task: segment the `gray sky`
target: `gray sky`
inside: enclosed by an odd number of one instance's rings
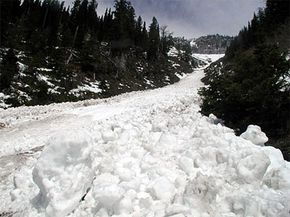
[[[150,24],[153,16],[157,17],[160,25],[167,25],[169,30],[173,32],[177,36],[184,36],[187,38],[192,38],[210,34],[236,35],[239,31],[252,17],[254,12],[265,5],[265,0],[131,0],[136,12],[136,15],[140,15],[147,23],[147,25]],[[105,8],[113,6],[113,0],[97,0],[99,5],[97,10],[99,14],[104,12]],[[75,0],[65,0],[68,5]]]

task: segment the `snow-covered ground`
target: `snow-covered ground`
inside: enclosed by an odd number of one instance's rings
[[[104,217],[111,216],[156,217],[289,217],[290,207],[290,164],[283,160],[281,152],[271,147],[264,147],[267,138],[258,126],[249,126],[248,131],[238,138],[231,129],[221,126],[213,115],[204,118],[199,112],[200,98],[197,93],[198,88],[202,86],[203,68],[199,68],[178,83],[159,89],[125,94],[108,99],[59,104],[35,107],[23,107],[5,110],[0,110],[0,148],[0,216],[43,217],[60,217],[64,216],[75,217],[89,216]]]

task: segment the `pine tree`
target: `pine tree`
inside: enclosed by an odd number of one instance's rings
[[[82,26],[81,13],[80,15],[81,0],[75,0],[73,6],[72,10],[71,11],[71,23],[70,21],[72,31],[74,36],[73,42],[70,44],[73,44],[73,46],[79,47],[81,46],[84,35],[82,31],[82,33],[79,33],[81,24]]]
[[[284,23],[287,18],[289,18],[290,12],[290,1],[288,0],[267,0],[266,4],[266,8],[265,12],[267,17],[267,21],[270,26],[268,26],[273,28],[273,27],[278,24]]]
[[[116,40],[120,40],[129,39],[133,41],[134,41],[135,37],[135,11],[130,2],[126,0],[115,0],[114,22],[114,27]]]
[[[0,90],[3,90],[10,87],[11,83],[12,82],[14,77],[18,72],[17,58],[13,50],[13,49],[10,48],[5,56],[1,62],[0,73]]]
[[[96,0],[91,0],[91,2],[89,2],[88,9],[88,27],[90,31],[91,32],[96,33],[98,26],[98,18],[96,10],[97,8],[97,4]]]
[[[0,45],[4,45],[3,44],[7,39],[7,33],[10,28],[12,28],[11,24],[12,25],[15,24],[20,17],[21,13],[21,6],[20,8],[21,1],[19,0],[10,0],[8,1],[0,1],[0,25],[1,29],[0,30],[1,36],[0,41]]]
[[[108,41],[113,39],[115,34],[113,28],[113,14],[111,11],[111,9],[106,9],[104,16],[102,16],[99,20],[99,25],[98,40],[101,41]]]
[[[146,26],[146,22],[143,23],[142,34],[141,45],[144,50],[147,50],[148,48],[148,34]]]
[[[136,27],[135,38],[135,45],[138,46],[142,46],[142,22],[143,24],[141,16],[139,16],[136,23]]]
[[[160,42],[159,25],[157,19],[154,17],[153,16],[152,22],[149,28],[148,48],[147,57],[150,60],[155,60],[158,58],[159,52]]]

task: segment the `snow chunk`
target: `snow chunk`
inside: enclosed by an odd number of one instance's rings
[[[67,132],[61,132],[50,139],[46,148],[41,155],[33,171],[33,179],[41,191],[35,199],[36,205],[44,208],[47,216],[52,217],[59,217],[67,215],[76,208],[81,198],[85,195],[93,180],[93,172],[91,168],[91,160],[90,155],[92,142],[88,133],[80,129]]]
[[[122,188],[118,186],[119,180],[119,178],[108,173],[106,173],[96,177],[96,178],[94,182],[93,195],[94,199],[99,202],[101,206],[101,208],[104,208],[112,212],[115,205],[117,207],[122,197],[125,192]]]
[[[180,168],[188,174],[191,174],[192,173],[193,165],[194,164],[192,159],[191,159],[187,157],[181,157],[179,160],[179,164]]]
[[[154,197],[155,197],[160,200],[167,201],[165,202],[170,202],[173,198],[175,194],[175,188],[173,184],[165,177],[161,177],[157,179],[156,179],[153,184],[151,189],[150,189]]]
[[[265,144],[268,140],[268,138],[264,132],[262,132],[260,127],[255,125],[249,125],[247,128],[246,132],[242,133],[240,137],[241,137],[252,142],[254,144],[260,146],[264,146],[264,142]]]
[[[116,206],[118,201],[119,203],[121,198],[124,193],[124,191],[122,188],[117,185],[105,185],[105,184],[103,185],[95,186],[94,191],[94,198],[105,208],[111,210],[116,203]]]
[[[116,139],[116,136],[114,132],[110,129],[109,129],[105,131],[104,131],[102,135],[103,140],[106,142],[112,141]]]
[[[251,183],[257,181],[261,181],[265,174],[267,170],[267,169],[271,162],[268,156],[262,152],[258,152],[254,154],[252,154],[240,160],[237,166],[237,171],[240,177],[247,183]]]

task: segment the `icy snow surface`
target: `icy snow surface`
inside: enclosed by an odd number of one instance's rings
[[[160,89],[125,94],[105,100],[95,100],[73,103],[67,103],[36,107],[24,107],[0,111],[0,122],[6,124],[0,131],[0,216],[35,217],[60,217],[64,216],[75,217],[106,217],[110,216],[121,217],[271,217],[289,217],[290,205],[290,164],[283,159],[280,151],[272,147],[258,146],[265,142],[266,137],[258,126],[251,126],[242,137],[235,136],[232,130],[222,126],[215,120],[215,116],[205,117],[198,113],[200,101],[197,91],[202,84],[200,80],[203,76],[203,69],[199,68],[178,83]]]

